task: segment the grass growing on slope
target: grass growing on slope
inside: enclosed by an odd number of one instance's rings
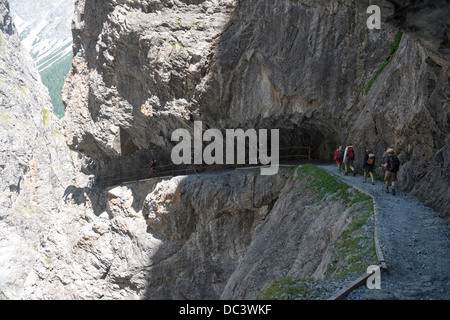
[[[368,93],[371,87],[380,74],[382,73],[385,68],[391,61],[395,52],[396,52],[399,47],[400,42],[402,38],[403,33],[402,32],[398,32],[395,37],[394,43],[392,44],[390,53],[389,57],[385,60],[372,78],[364,89],[365,93]]]
[[[311,278],[300,279],[300,278],[288,276],[282,276],[277,280],[272,283],[272,285],[265,289],[257,298],[260,300],[282,300],[305,299],[319,298],[324,292],[324,288],[317,288],[315,285],[315,280]]]
[[[374,211],[371,197],[352,188],[329,174],[324,170],[312,165],[307,164],[298,169],[297,179],[307,179],[307,183],[300,187],[300,192],[311,191],[315,193],[317,198],[317,204],[337,200],[342,201],[345,210],[349,208],[352,219],[334,246],[324,279],[316,280],[309,278],[301,278],[284,275],[275,281],[261,292],[257,298],[265,300],[292,299],[326,299],[342,287],[336,287],[336,282],[340,283],[344,277],[351,276],[353,280],[364,273],[369,265],[377,264],[373,228],[373,215]]]
[[[354,189],[350,195],[348,191],[351,187],[345,183],[340,181],[333,176],[329,174],[324,170],[310,164],[306,164],[298,169],[298,179],[310,178],[310,182],[301,187],[299,191],[306,190],[311,190],[315,192],[319,203],[330,200],[345,199],[345,203],[348,205],[352,205],[356,203],[367,201],[371,201],[371,197]],[[329,199],[328,196],[332,196]]]
[[[347,192],[350,188],[350,186],[340,181],[333,176],[329,174],[324,170],[310,164],[306,164],[298,169],[298,175],[297,179],[302,179],[306,178],[310,180],[308,183],[300,187],[299,191],[308,190],[313,190],[316,194],[318,203],[329,200],[346,199],[346,203],[349,205],[364,201],[371,200],[370,197],[354,189],[354,193],[349,198],[349,193]],[[328,196],[332,196],[329,199]]]
[[[342,197],[346,189],[348,189],[348,185],[345,184],[339,181],[334,177],[330,175],[324,170],[309,164],[301,166],[298,170],[298,175],[297,179],[302,179],[309,178],[310,182],[305,185],[301,187],[299,191],[306,190],[311,190],[315,192],[319,200],[323,200],[327,194],[337,194],[337,196]]]
[[[43,123],[44,127],[48,127],[50,125],[51,119],[50,113],[51,111],[47,109],[43,109]]]
[[[373,205],[371,201],[363,201],[359,209],[352,210],[352,222],[344,231],[339,240],[336,244],[328,266],[328,270],[326,276],[329,278],[339,278],[349,274],[363,274],[369,265],[378,265],[373,230]]]

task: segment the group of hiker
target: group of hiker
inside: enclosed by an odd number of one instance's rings
[[[389,194],[389,183],[391,183],[392,189],[392,194],[396,195],[396,187],[397,173],[399,169],[400,162],[393,149],[389,148],[386,152],[386,157],[382,166],[384,169],[385,192]],[[350,169],[355,177],[356,175],[356,171],[354,163],[356,156],[354,146],[348,142],[345,147],[339,146],[335,152],[334,159],[337,163],[338,171],[342,172],[342,164],[344,164],[344,175],[348,176]],[[366,147],[363,162],[363,166],[364,176],[363,181],[365,184],[369,173],[372,185],[374,185],[374,177],[375,155],[372,149]],[[150,163],[149,176],[157,176],[157,162],[154,158]]]
[[[399,169],[400,162],[393,149],[389,148],[386,152],[386,157],[383,164],[384,170],[385,192],[389,194],[389,182],[392,186],[392,194],[396,195],[396,188],[397,173]],[[347,176],[350,168],[354,176],[356,176],[355,165],[354,167],[355,155],[355,149],[353,145],[348,142],[345,147],[339,146],[335,153],[334,160],[336,161],[339,173],[342,169],[342,164],[344,164],[344,175]],[[372,149],[365,147],[365,154],[363,160],[363,167],[364,175],[363,182],[366,182],[368,173],[370,176],[372,185],[374,185],[374,179],[375,155]]]

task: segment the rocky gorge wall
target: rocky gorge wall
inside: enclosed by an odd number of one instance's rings
[[[258,170],[221,172],[134,183],[103,189],[86,187],[88,180],[79,164],[88,163],[85,156],[69,150],[64,139],[65,132],[53,114],[49,96],[30,57],[22,47],[9,14],[8,2],[0,0],[0,97],[1,101],[0,198],[0,299],[190,299],[253,298],[274,280],[283,275],[323,277],[328,268],[333,248],[345,229],[352,222],[354,210],[371,210],[360,205],[345,205],[346,198],[318,204],[314,193],[299,191],[309,180],[300,179],[296,171],[282,168],[276,176],[260,176]],[[268,265],[264,257],[269,253],[279,261]],[[355,196],[349,188],[348,197]],[[266,238],[272,245],[267,247]]]
[[[350,141],[357,147],[357,164],[360,168],[365,146],[373,147],[380,162],[387,147],[394,147],[403,163],[399,179],[401,188],[415,195],[445,215],[449,202],[449,158],[448,87],[449,63],[446,55],[445,32],[438,35],[443,41],[421,40],[430,30],[411,26],[414,20],[408,10],[392,1],[382,1],[383,18],[397,23],[384,23],[380,30],[368,30],[366,6],[348,1],[224,1],[124,1],[114,0],[97,3],[79,0],[76,4],[81,13],[74,30],[74,64],[64,91],[67,115],[63,121],[69,146],[93,159],[95,164],[90,169],[99,181],[122,181],[141,176],[151,158],[159,158],[161,163],[168,163],[172,147],[171,134],[177,128],[192,129],[194,120],[202,120],[205,128],[280,128],[280,147],[299,146],[312,146],[314,158],[330,161],[337,145]],[[402,25],[406,27],[397,51],[392,50]],[[367,91],[367,87],[386,60],[390,61]],[[446,12],[442,2],[436,1],[436,11]],[[130,168],[142,168],[141,172],[130,174]],[[425,8],[417,4],[419,12]]]
[[[31,57],[20,44],[19,37],[10,16],[8,2],[0,0],[0,288],[10,296],[21,296],[28,276],[35,265],[43,261],[42,253],[32,248],[38,248],[44,230],[55,231],[65,219],[58,218],[58,213],[66,211],[62,200],[66,187],[76,183],[77,175],[71,152],[66,144],[61,124],[53,113],[52,105],[47,90],[41,81],[36,67]]]
[[[333,271],[332,264],[345,268],[346,260],[342,258],[333,261],[333,253],[344,232],[361,215],[373,212],[371,201],[352,203],[357,195],[351,187],[343,191],[343,198],[328,194],[329,200],[319,202],[316,193],[306,187],[312,179],[303,177],[296,169],[282,169],[277,176],[261,176],[258,171],[240,171],[176,177],[159,181],[151,181],[122,185],[103,191],[74,190],[66,196],[67,215],[61,229],[50,226],[41,234],[38,252],[45,254],[42,263],[35,264],[28,275],[21,298],[32,299],[254,299],[275,280],[284,275],[318,279]],[[12,295],[2,287],[3,292]]]
[[[257,171],[221,172],[118,185],[103,189],[87,188],[87,174],[95,174],[97,179],[126,178],[129,167],[145,167],[152,156],[167,161],[172,145],[169,134],[178,127],[191,128],[193,120],[202,120],[206,127],[279,127],[282,131],[281,145],[312,144],[315,158],[328,159],[336,144],[351,138],[360,149],[366,142],[374,145],[380,159],[386,146],[396,146],[404,164],[400,175],[402,187],[424,197],[428,203],[444,210],[448,202],[448,94],[448,62],[435,47],[424,45],[412,35],[404,34],[398,50],[366,95],[361,92],[390,52],[398,30],[387,27],[378,32],[368,32],[365,26],[366,14],[350,3],[329,1],[99,1],[76,1],[82,15],[75,17],[73,69],[64,90],[67,112],[63,128],[51,112],[50,100],[29,57],[21,48],[4,0],[0,0],[1,23],[0,72],[1,111],[0,194],[0,298],[19,299],[229,299],[253,298],[272,282],[282,275],[321,278],[331,270],[334,246],[354,219],[354,212],[371,212],[367,203],[352,203],[356,197],[354,189],[344,190],[342,198],[332,194],[322,202],[307,186],[311,179],[284,168],[275,176],[260,176]],[[72,151],[66,147],[64,135]]]

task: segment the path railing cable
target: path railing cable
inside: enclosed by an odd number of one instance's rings
[[[245,164],[240,165],[232,164],[218,164],[212,165],[200,164],[177,165],[171,164],[156,166],[152,169],[148,166],[126,170],[121,170],[120,173],[125,174],[140,173],[143,175],[138,179],[133,179],[127,180],[122,177],[116,178],[101,179],[100,183],[96,184],[101,187],[109,187],[124,183],[137,182],[149,179],[202,173],[209,171],[215,171],[219,169],[230,169],[249,168],[253,167],[257,168],[261,167],[261,163],[253,165]],[[339,300],[343,299],[352,291],[365,284],[367,280],[373,273],[366,273],[361,276],[331,296],[328,300]],[[286,154],[278,156],[280,160],[305,159],[309,162],[312,158],[311,147],[285,147],[278,150],[292,150],[301,149],[306,150],[306,154]],[[377,257],[381,268],[387,270],[386,262],[380,248],[377,237],[376,226],[375,229],[375,241]],[[375,201],[374,197],[359,189],[358,190],[372,197],[375,206]],[[377,214],[375,209],[375,218]]]
[[[235,169],[242,167],[261,166],[261,164],[258,160],[258,164],[214,164],[210,165],[206,164],[185,164],[179,165],[171,164],[157,165],[152,168],[148,165],[144,167],[135,168],[126,170],[121,169],[115,173],[116,177],[105,177],[100,176],[96,178],[96,181],[91,182],[92,186],[103,188],[125,183],[144,180],[154,178],[158,178],[172,176],[195,174],[220,170]],[[311,147],[287,147],[279,149],[280,154],[278,159],[281,161],[304,159],[307,161],[312,161]],[[305,150],[301,153],[297,152],[290,152],[297,150]],[[290,151],[282,153],[285,150]]]

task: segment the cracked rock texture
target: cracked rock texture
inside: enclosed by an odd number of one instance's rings
[[[279,128],[281,148],[292,146],[312,146],[314,158],[331,161],[336,147],[350,140],[357,148],[356,166],[361,168],[365,146],[372,147],[381,163],[389,146],[395,148],[403,165],[399,174],[399,186],[447,216],[449,203],[449,85],[448,34],[441,31],[446,22],[439,19],[430,22],[429,11],[439,16],[447,9],[445,1],[438,1],[429,9],[415,1],[384,1],[381,6],[383,21],[381,30],[369,30],[365,24],[368,17],[364,3],[356,5],[351,1],[253,1],[188,1],[176,0],[154,1],[127,1],[113,0],[93,2],[79,0],[75,3],[81,14],[76,19],[74,34],[74,64],[64,91],[64,98],[67,108],[64,123],[69,148],[79,151],[94,160],[89,169],[99,183],[110,185],[144,176],[150,158],[158,158],[162,164],[170,162],[170,152],[175,143],[171,141],[171,133],[178,128],[192,129],[194,120],[202,120],[205,128]],[[366,94],[366,87],[389,56],[391,60]],[[398,31],[405,30],[397,51],[390,55]],[[435,25],[439,32],[430,32]],[[428,23],[430,28],[420,28]]]
[[[314,157],[329,161],[336,146],[350,139],[357,147],[358,161],[366,144],[371,145],[380,160],[387,147],[396,147],[403,165],[399,175],[400,187],[411,192],[446,215],[449,204],[449,64],[445,54],[445,41],[428,41],[422,32],[405,32],[398,49],[366,95],[363,89],[389,56],[397,31],[394,22],[378,30],[366,30],[367,13],[349,1],[118,0],[76,1],[73,67],[63,93],[67,110],[62,126],[52,114],[50,100],[30,57],[22,50],[8,11],[7,1],[0,0],[0,140],[0,298],[25,299],[183,299],[254,298],[264,287],[282,275],[322,277],[326,273],[333,246],[351,220],[351,208],[336,199],[316,205],[314,195],[296,193],[306,182],[283,169],[275,176],[261,176],[252,171],[221,172],[117,185],[117,182],[142,177],[150,158],[155,157],[162,163],[169,161],[172,130],[179,128],[192,128],[193,120],[202,120],[205,128],[279,128],[281,147],[312,145]],[[109,188],[87,188],[87,175],[92,175]]]
[[[240,171],[176,177],[159,181],[149,181],[119,186],[98,192],[73,189],[66,198],[66,205],[72,209],[61,230],[50,223],[48,228],[54,232],[42,232],[38,251],[46,254],[42,263],[34,266],[28,275],[22,298],[47,299],[254,299],[264,288],[283,275],[322,278],[328,269],[332,251],[343,231],[353,220],[351,212],[362,209],[356,205],[345,206],[344,198],[316,204],[316,195],[312,193],[299,193],[300,188],[307,183],[308,179],[298,179],[291,169],[282,169],[277,176],[262,176],[256,171]]]
[[[64,218],[57,215],[65,210],[62,200],[66,188],[75,182],[76,175],[73,164],[71,151],[67,147],[60,122],[53,113],[51,101],[46,88],[42,83],[34,62],[20,43],[18,35],[10,17],[8,1],[0,1],[0,289],[10,297],[21,297],[33,266],[44,259],[38,249],[41,235],[47,230],[55,231],[51,227],[62,223]]]

